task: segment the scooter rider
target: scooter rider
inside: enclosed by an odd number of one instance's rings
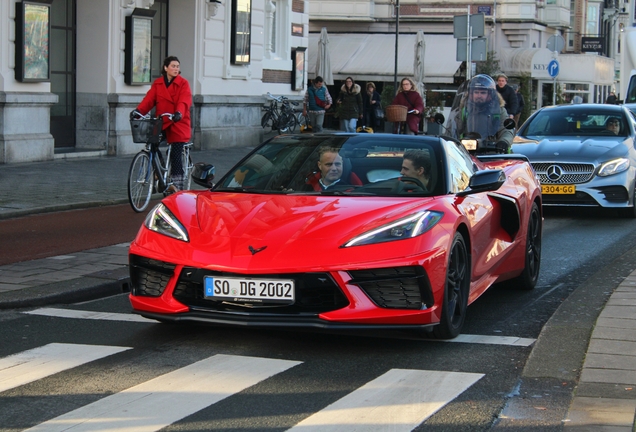
[[[504,107],[504,103],[496,89],[496,83],[490,76],[481,74],[472,78],[468,85],[468,91],[462,94],[458,93],[459,103],[454,103],[449,126],[451,134],[455,139],[470,138],[475,138],[473,134],[477,133],[483,139],[494,143],[497,151],[503,153],[509,153],[514,135],[514,121],[509,120],[507,111]]]

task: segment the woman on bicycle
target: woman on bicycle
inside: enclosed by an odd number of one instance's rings
[[[173,113],[172,121],[163,121],[163,132],[167,142],[171,146],[171,176],[173,184],[167,192],[175,192],[183,188],[184,176],[182,160],[183,145],[191,141],[191,131],[190,108],[192,104],[192,95],[190,86],[187,80],[180,75],[180,63],[177,57],[169,56],[164,60],[162,76],[156,79],[146,95],[135,111],[144,115],[156,107],[156,116],[166,113]]]

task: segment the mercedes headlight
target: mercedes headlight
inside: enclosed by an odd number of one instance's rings
[[[374,244],[406,239],[418,236],[428,231],[441,220],[443,213],[432,211],[422,211],[385,225],[358,236],[345,243],[342,247],[347,247]]]
[[[604,163],[599,167],[598,175],[603,177],[612,175],[620,173],[628,169],[630,165],[629,159],[625,158],[621,158],[613,160]]]
[[[182,224],[164,204],[160,203],[155,208],[150,211],[145,220],[144,224],[148,229],[156,232],[185,242],[190,241],[186,230]]]

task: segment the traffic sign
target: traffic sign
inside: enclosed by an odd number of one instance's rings
[[[558,61],[556,60],[551,60],[548,65],[547,69],[550,76],[550,77],[554,78],[559,75],[559,70],[560,66]]]

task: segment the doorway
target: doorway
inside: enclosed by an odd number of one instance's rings
[[[68,148],[74,148],[76,144],[75,122],[76,106],[76,75],[75,71],[76,59],[76,46],[75,42],[76,28],[76,0],[54,0],[51,4],[51,37],[50,41],[51,77],[51,93],[58,95],[58,102],[50,108],[50,127],[55,149]]]

